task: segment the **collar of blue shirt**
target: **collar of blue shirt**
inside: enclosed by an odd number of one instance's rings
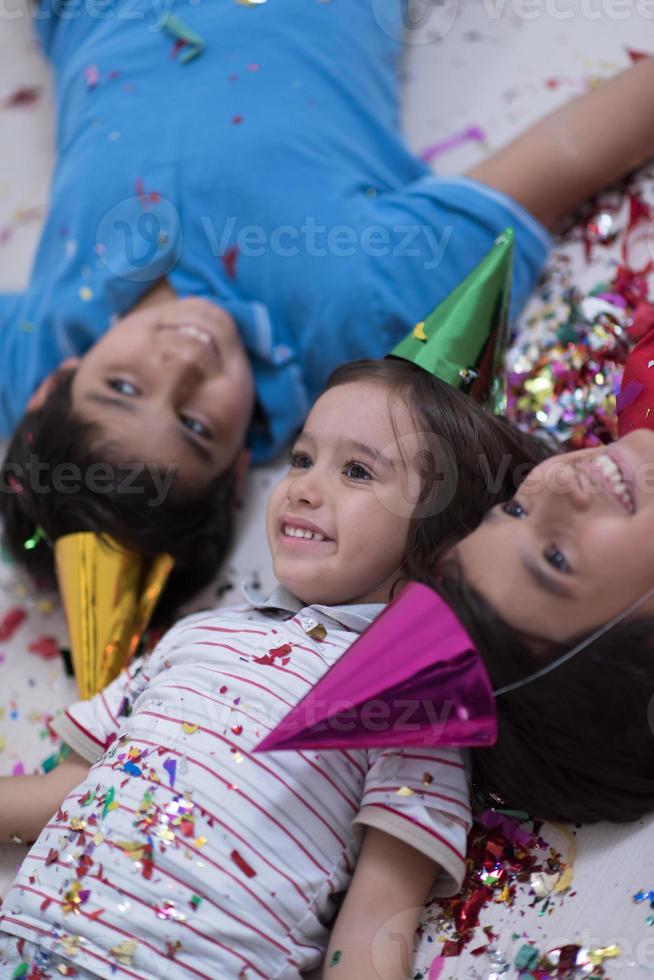
[[[242,594],[253,607],[260,610],[278,611],[288,618],[295,615],[299,615],[322,622],[328,628],[330,621],[334,625],[359,633],[363,632],[385,608],[383,603],[353,604],[334,606],[318,605],[304,606],[301,601],[281,585],[277,586],[267,598],[254,586],[244,583],[241,587]]]

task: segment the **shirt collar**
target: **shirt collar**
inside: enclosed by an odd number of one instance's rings
[[[277,586],[269,596],[265,597],[261,591],[250,585],[244,583],[240,588],[246,600],[254,607],[260,610],[279,611],[286,614],[286,618],[302,613],[308,616],[322,620],[327,619],[349,630],[359,633],[363,632],[386,607],[381,603],[353,604],[334,606],[320,605],[304,606],[301,601],[281,585]]]

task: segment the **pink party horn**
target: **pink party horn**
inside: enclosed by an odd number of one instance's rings
[[[487,747],[496,743],[497,721],[491,682],[473,642],[447,603],[437,594],[422,584],[410,583],[254,751],[416,746]]]

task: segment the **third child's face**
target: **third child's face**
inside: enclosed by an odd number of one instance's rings
[[[306,604],[318,603],[332,605],[353,602],[387,602],[391,586],[404,559],[412,505],[410,501],[416,494],[396,438],[400,437],[405,454],[417,438],[410,413],[398,397],[392,407],[396,436],[391,418],[388,391],[379,384],[354,382],[330,389],[318,399],[292,449],[291,468],[271,494],[267,517],[267,529],[276,578]],[[319,538],[299,537],[299,529],[317,531]]]
[[[512,501],[493,508],[479,527],[455,547],[466,578],[509,623],[528,634],[563,642],[578,634],[585,634],[619,614],[654,586],[654,432],[637,429],[611,446],[558,455],[540,464],[523,482]],[[654,613],[654,599],[639,610],[639,615]]]

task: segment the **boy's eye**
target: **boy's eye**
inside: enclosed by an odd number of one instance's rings
[[[211,434],[210,430],[200,421],[189,416],[184,415],[180,415],[180,418],[184,426],[195,434],[204,438],[210,438]]]
[[[552,545],[545,550],[544,555],[547,562],[558,571],[566,574],[571,572],[571,568],[565,556],[555,545]]]
[[[501,506],[502,511],[509,516],[516,518],[521,518],[526,516],[526,510],[515,500],[510,500]]]
[[[311,461],[307,454],[299,451],[291,451],[290,456],[290,465],[294,468],[307,468],[311,465]]]
[[[354,462],[350,462],[346,466],[344,471],[346,475],[355,480],[372,480],[372,476],[361,464]]]
[[[122,378],[111,378],[107,380],[108,386],[121,394],[128,396],[133,396],[138,394],[138,390],[134,385]]]

